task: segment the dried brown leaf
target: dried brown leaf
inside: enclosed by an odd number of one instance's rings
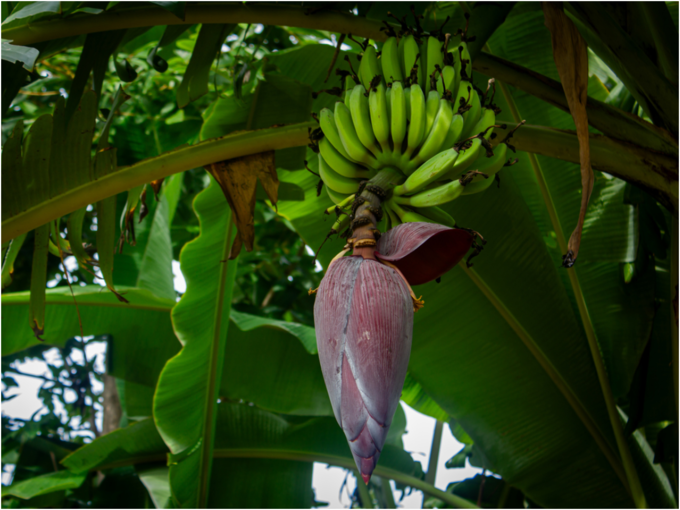
[[[588,120],[586,110],[588,75],[588,65],[587,46],[574,24],[565,14],[561,3],[549,2],[543,2],[543,7],[546,27],[550,30],[554,58],[571,113],[575,123],[580,150],[580,157],[582,184],[582,199],[578,222],[568,242],[568,252],[563,257],[563,266],[572,267],[578,255],[584,221],[589,200],[592,192],[594,177],[590,161],[588,126]]]
[[[258,176],[271,202],[276,203],[279,182],[276,173],[274,158],[274,151],[266,152],[214,163],[205,167],[215,178],[220,185],[230,206],[238,232],[232,253],[238,254],[241,242],[245,246],[247,251],[252,251],[254,240],[254,213],[257,182]]]

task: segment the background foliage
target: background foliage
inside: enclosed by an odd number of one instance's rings
[[[311,296],[323,273],[316,271],[314,257],[333,221],[322,212],[332,203],[303,162],[316,172],[314,153],[302,146],[276,150],[280,200],[275,208],[260,190],[255,210],[255,247],[228,263],[231,215],[218,186],[200,166],[165,178],[157,198],[147,185],[144,206],[138,204],[141,187],[115,196],[116,221],[105,223],[96,205],[84,212],[83,242],[96,246],[103,230],[120,240],[123,211],[134,209],[135,244],[124,243],[113,259],[113,283],[128,305],[100,286],[103,282],[68,258],[48,257],[44,344],[28,328],[34,233],[29,231],[16,256],[10,285],[3,288],[2,355],[3,401],[10,399],[19,360],[47,358],[50,369],[39,393],[47,412],[25,422],[2,416],[3,465],[15,465],[12,484],[3,488],[3,506],[312,507],[311,467],[314,460],[352,468],[353,462],[332,414],[316,355]],[[648,506],[677,507],[677,386],[670,361],[674,359],[672,307],[677,276],[677,207],[671,212],[646,188],[597,171],[577,265],[569,271],[560,267],[565,235],[576,225],[581,199],[581,175],[577,164],[545,155],[533,156],[518,150],[519,163],[502,173],[499,187],[449,203],[446,210],[462,225],[483,233],[488,245],[472,268],[456,267],[441,280],[416,289],[427,304],[416,316],[413,349],[402,399],[420,412],[447,422],[466,448],[448,463],[454,468],[468,461],[498,476],[470,479],[438,492],[400,442],[405,426],[394,425],[375,474],[429,493],[428,506],[493,506],[628,507],[641,503],[631,495],[629,467],[639,477]],[[196,3],[143,2],[130,6],[93,2],[2,2],[3,40],[29,24],[64,23],[60,37],[2,50],[2,149],[18,128],[27,134],[64,96],[67,115],[76,111],[83,91],[94,89],[98,106],[94,140],[105,139],[115,150],[118,168],[231,133],[310,121],[310,112],[335,103],[334,95],[313,93],[341,85],[334,73],[326,80],[339,32],[256,23],[193,23]],[[391,13],[413,25],[415,12],[426,30],[447,22],[451,32],[465,25],[464,12],[471,12],[470,34],[478,36],[472,60],[497,56],[553,80],[559,80],[540,3],[495,5],[442,2],[394,3],[287,4],[284,14],[310,25],[327,16],[377,27]],[[589,45],[589,97],[663,128],[671,139],[678,137],[626,72],[626,59],[611,57],[609,34],[586,32],[581,3],[566,6]],[[638,5],[592,7],[641,46],[633,49],[666,74],[677,97],[677,70],[667,70],[668,40],[677,46],[678,4],[657,4],[671,23],[656,28],[651,10],[644,27],[635,15]],[[512,83],[498,82],[499,119],[567,130],[574,128],[569,113]],[[121,11],[123,17],[149,13],[150,26],[80,34],[68,30],[79,22],[102,23]],[[376,477],[366,492],[355,493],[356,506],[393,505]],[[613,398],[634,464],[626,465],[606,403]],[[346,38],[335,67],[348,68],[344,56],[356,65],[361,48],[353,38]],[[86,357],[88,343],[108,344],[104,370]],[[317,254],[323,268],[340,249],[344,241],[331,238]],[[173,262],[180,262],[188,287],[183,297],[173,289]],[[3,158],[3,203],[13,203],[10,178]],[[280,7],[260,3],[253,10],[265,20]],[[593,361],[602,356],[608,393]],[[476,68],[474,83],[484,89],[489,78]],[[104,430],[98,430],[93,413],[104,411]],[[50,200],[63,197],[50,182]],[[128,98],[116,109],[120,87]],[[3,207],[3,223],[16,215]],[[59,231],[70,234],[64,220]]]

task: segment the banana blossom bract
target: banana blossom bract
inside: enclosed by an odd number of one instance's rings
[[[376,259],[357,256],[342,257],[331,264],[318,290],[314,310],[316,332],[320,363],[335,416],[346,436],[353,456],[364,480],[367,484],[380,456],[394,413],[398,405],[407,370],[412,338],[414,305],[409,284],[421,284],[436,278],[459,262],[472,244],[473,236],[467,231],[426,223],[404,223],[382,235],[375,252]],[[391,266],[381,263],[379,259],[389,261]]]

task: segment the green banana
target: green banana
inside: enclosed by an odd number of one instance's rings
[[[370,91],[369,98],[370,118],[373,132],[384,153],[390,153],[390,119],[386,96],[386,88],[384,84],[380,83]]]
[[[469,136],[478,135],[486,130],[487,130],[483,137],[488,140],[489,140],[493,132],[493,127],[495,123],[495,112],[490,108],[484,108],[481,117],[477,123],[471,131]]]
[[[425,132],[428,133],[430,132],[434,123],[435,118],[439,109],[439,102],[441,97],[437,91],[432,90],[428,93],[427,97],[426,106],[426,123]]]
[[[414,193],[419,191],[431,183],[441,179],[452,169],[459,155],[457,149],[449,149],[443,151],[431,158],[410,175],[402,185],[396,186],[393,190],[393,195],[405,195]]]
[[[326,191],[328,195],[331,200],[335,205],[330,208],[326,210],[329,214],[336,206],[342,208],[346,207],[351,201],[355,195],[348,195],[336,192],[327,186],[325,186]]]
[[[390,206],[390,201],[386,202],[383,202],[381,205],[389,220],[389,229],[393,228],[401,223],[401,222],[398,216],[392,209]]]
[[[463,117],[459,114],[455,114],[452,119],[450,127],[445,139],[442,145],[442,148],[450,148],[457,142],[462,139],[461,135],[464,125]]]
[[[415,65],[419,65],[422,69],[422,63],[417,64],[418,56],[420,53],[420,49],[413,35],[408,35],[402,39],[400,46],[403,45],[403,69],[405,77],[410,76],[412,70]],[[419,79],[420,72],[419,71],[418,77]]]
[[[470,195],[485,191],[487,189],[495,182],[495,176],[489,176],[488,178],[478,182],[474,182],[466,185],[462,194],[463,195]]]
[[[463,132],[460,138],[464,139],[477,134],[473,130],[479,121],[482,113],[482,109],[479,97],[477,91],[473,88],[471,92],[471,108],[463,114],[464,126]]]
[[[319,154],[319,174],[325,185],[338,193],[346,195],[356,193],[359,186],[359,181],[345,177],[334,171],[325,161],[323,157]]]
[[[324,134],[324,138],[328,138],[334,148],[345,158],[352,161],[352,159],[346,151],[339,135],[333,112],[329,108],[325,108],[320,111],[319,120],[320,118],[320,126]]]
[[[453,86],[451,90],[452,96],[454,98],[458,95],[461,81],[461,73],[462,65],[458,48],[462,45],[466,44],[461,42],[462,43],[456,44],[448,51],[452,54],[454,63],[453,67],[454,71],[454,81]]]
[[[453,217],[440,208],[435,206],[436,207],[417,208],[414,210],[418,213],[433,221],[449,227],[454,229],[455,225],[455,221]]]
[[[444,85],[446,88],[446,90],[450,92],[452,98],[455,97],[453,90],[455,86],[456,74],[454,67],[450,66],[445,66],[442,71],[443,79],[443,84],[441,77],[437,80],[437,91],[439,92],[440,96],[444,97]]]
[[[336,102],[335,106],[334,115],[341,141],[347,153],[352,160],[365,165],[371,168],[375,168],[378,164],[376,159],[370,152],[361,142],[356,131],[350,110],[344,103]]]
[[[419,150],[405,169],[408,174],[412,173],[416,168],[439,152],[446,138],[453,118],[453,114],[450,102],[445,99],[441,99],[439,103],[439,110],[433,126]]]
[[[391,88],[390,100],[391,104],[391,116],[390,114],[392,140],[394,145],[393,154],[398,157],[401,155],[401,146],[406,134],[407,118],[406,109],[406,105],[404,89],[401,82],[394,82]]]
[[[374,47],[369,44],[365,50],[362,56],[358,72],[359,78],[365,88],[369,90],[371,82],[376,75],[382,76],[381,66],[380,65],[377,58],[377,53]]]
[[[349,178],[368,178],[368,173],[366,169],[343,157],[332,145],[328,139],[325,137],[320,140],[319,145],[320,154],[324,160],[334,171],[343,176]]]
[[[396,203],[416,207],[431,207],[441,205],[456,199],[462,195],[464,187],[458,179],[432,189],[422,191],[412,196],[394,196],[393,199]]]
[[[506,163],[507,149],[507,145],[504,143],[500,143],[494,150],[493,156],[489,157],[480,157],[473,163],[475,163],[472,169],[491,177],[500,171]],[[469,180],[469,184],[466,185],[466,191],[468,186],[488,181],[483,175],[475,175]],[[470,194],[467,190],[465,194]]]
[[[458,112],[462,106],[471,106],[472,98],[472,93],[473,89],[470,83],[471,82],[463,81],[458,88],[457,94],[454,98],[453,105],[452,105],[454,112]],[[466,115],[460,114],[463,115],[464,120]]]
[[[417,222],[438,223],[420,214],[413,211],[403,209],[403,208],[393,200],[388,201],[390,207],[397,215],[402,223],[413,222]]]
[[[424,87],[426,94],[430,89],[430,77],[435,71],[438,65],[440,69],[444,67],[444,56],[442,52],[442,43],[435,37],[431,36],[427,38],[427,43],[426,64],[427,68],[425,82],[426,80],[426,87]],[[439,74],[438,72],[436,77],[440,82]]]
[[[451,179],[458,179],[478,158],[481,147],[482,147],[480,138],[474,138],[469,148],[462,150],[459,157],[453,165],[449,172],[444,177]]]
[[[471,58],[466,42],[461,42],[457,47],[462,49],[459,50],[459,56],[461,60],[465,62],[461,67],[460,75],[462,79],[466,77],[471,81],[472,75],[472,67]]]
[[[404,76],[402,70],[399,56],[399,52],[397,40],[395,37],[391,37],[383,44],[380,61],[381,61],[383,74],[386,83],[394,81],[404,81]]]
[[[407,148],[404,154],[405,159],[409,159],[412,154],[421,144],[425,136],[425,131],[427,119],[425,97],[422,89],[419,85],[415,84],[410,87],[410,123],[408,133],[408,141]]]
[[[345,105],[349,108],[350,106],[350,100],[351,94],[355,86],[355,82],[351,76],[345,76],[345,87],[344,98],[343,100]]]
[[[356,85],[353,90],[350,99],[350,111],[352,119],[357,135],[363,146],[375,155],[379,155],[381,151],[378,146],[376,140],[373,130],[370,117],[370,108],[368,103],[368,99],[365,94],[366,90],[363,85]]]
[[[406,112],[407,126],[410,122],[411,118],[411,116],[410,93],[411,87],[408,87],[404,88],[404,96],[405,100]]]

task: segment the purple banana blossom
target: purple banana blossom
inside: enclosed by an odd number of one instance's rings
[[[335,416],[346,436],[353,456],[364,481],[368,482],[377,463],[400,398],[407,370],[411,347],[414,310],[423,304],[415,298],[408,283],[424,283],[439,276],[459,262],[472,243],[472,235],[465,231],[431,224],[405,223],[385,233],[376,247],[355,249],[353,256],[339,258],[331,264],[318,290],[314,310],[317,341],[321,367]],[[425,266],[417,270],[412,265]],[[378,261],[374,255],[388,263]]]

